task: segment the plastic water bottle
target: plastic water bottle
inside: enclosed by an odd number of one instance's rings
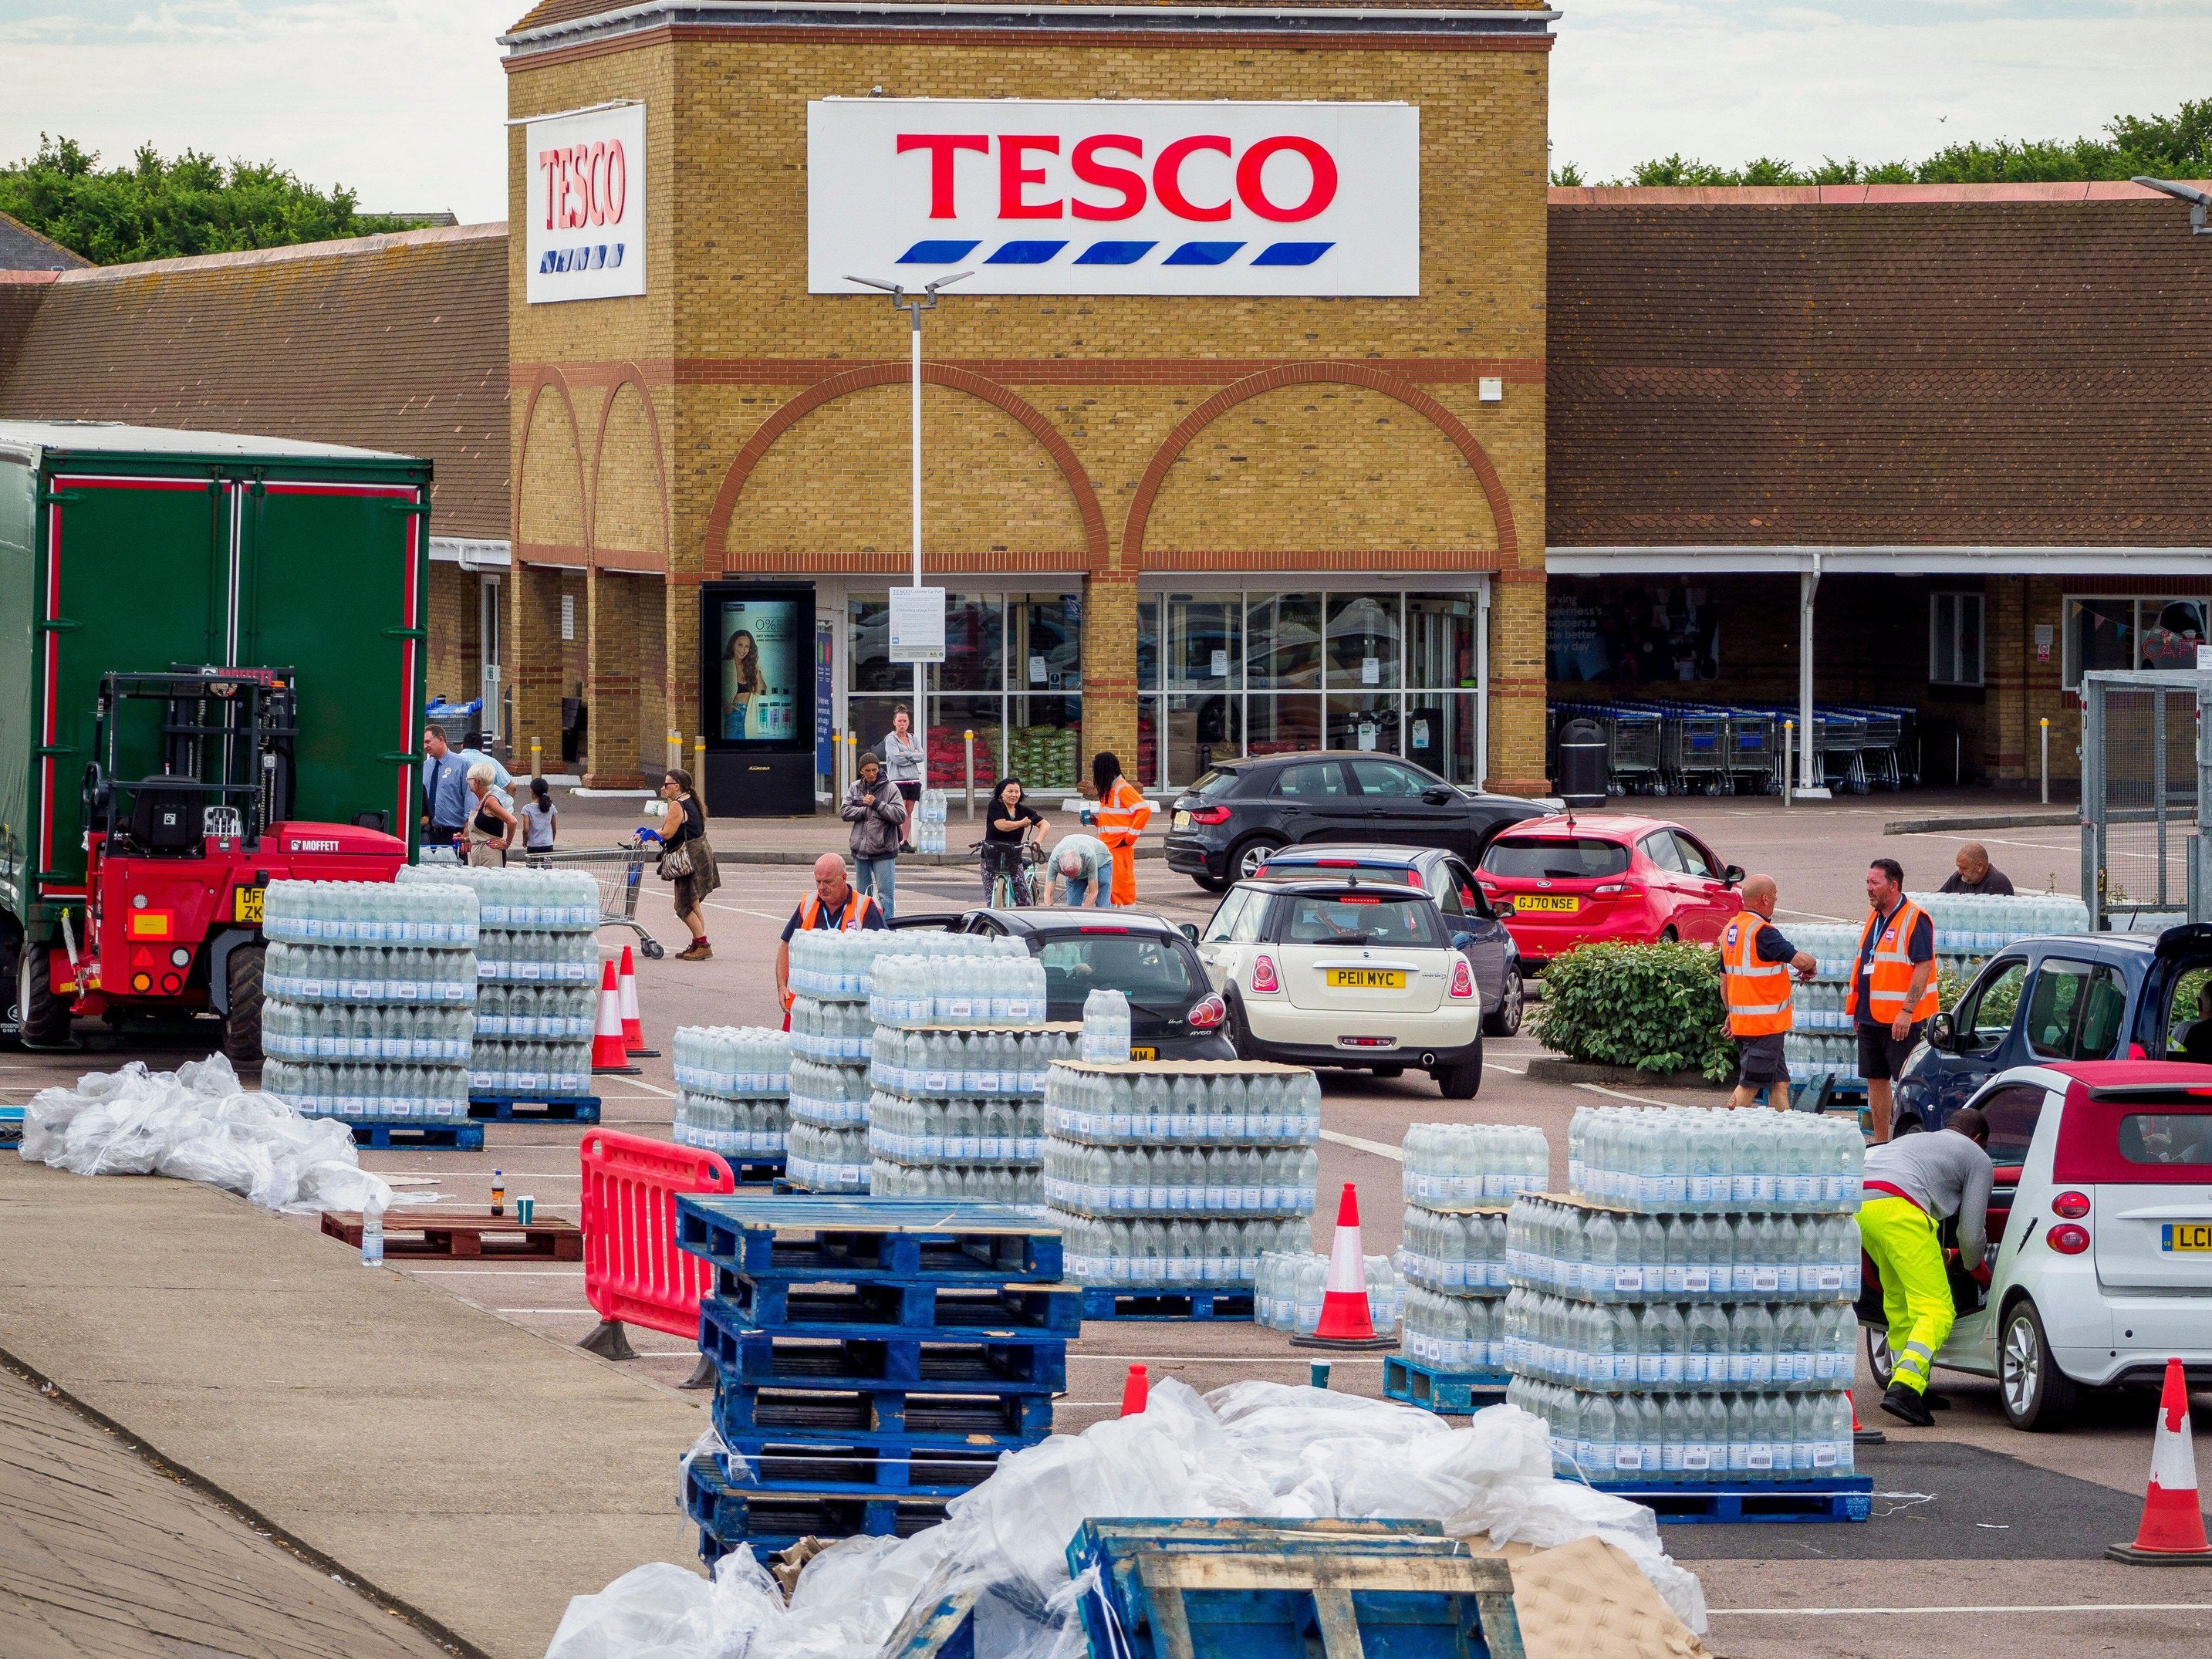
[[[385,1260],[385,1244],[382,1206],[372,1204],[363,1210],[361,1253],[362,1264],[367,1267],[381,1267]]]

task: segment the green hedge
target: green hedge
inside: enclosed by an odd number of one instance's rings
[[[1683,944],[1626,945],[1600,943],[1575,949],[1547,966],[1537,1035],[1545,1044],[1574,1060],[1664,1073],[1695,1069],[1714,1081],[1725,1080],[1735,1071],[1736,1050],[1727,1035],[1718,952],[1709,947]]]

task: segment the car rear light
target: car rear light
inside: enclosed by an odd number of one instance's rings
[[[1466,1000],[1474,997],[1475,993],[1468,964],[1464,957],[1459,957],[1454,963],[1449,995],[1452,999]]]
[[[1594,896],[1617,896],[1630,890],[1625,884],[1613,883],[1597,885],[1592,890]]]
[[[2045,1235],[2051,1248],[2060,1254],[2075,1255],[2088,1250],[2092,1238],[2087,1229],[2070,1222],[2054,1226]]]
[[[1224,806],[1215,805],[1189,810],[1188,816],[1190,823],[1210,825],[1217,825],[1227,822],[1231,816],[1231,810]]]
[[[1126,934],[1131,930],[1124,926],[1100,925],[1085,925],[1078,931],[1085,934]]]
[[[2051,1209],[2055,1214],[2068,1220],[2077,1220],[2088,1214],[2092,1207],[2089,1196],[2077,1190],[2068,1190],[2057,1194],[2051,1201]]]
[[[1276,966],[1271,956],[1263,953],[1255,957],[1251,971],[1251,989],[1255,993],[1278,993],[1280,989]]]
[[[1347,859],[1319,859],[1311,861],[1316,867],[1327,868],[1357,868],[1357,860]]]
[[[1218,994],[1209,994],[1194,1005],[1188,1018],[1188,1023],[1194,1030],[1212,1030],[1220,1026],[1226,1017],[1225,1005]]]

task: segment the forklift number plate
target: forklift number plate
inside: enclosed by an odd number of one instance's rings
[[[261,886],[237,888],[234,892],[234,921],[258,925],[263,924],[265,888]]]

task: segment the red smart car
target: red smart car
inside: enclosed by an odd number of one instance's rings
[[[1492,840],[1484,854],[1477,878],[1528,962],[1542,963],[1580,945],[1600,942],[1714,941],[1742,907],[1736,888],[1745,877],[1740,866],[1723,865],[1698,838],[1678,824],[1657,819],[1622,815],[1567,814],[1518,823]]]

